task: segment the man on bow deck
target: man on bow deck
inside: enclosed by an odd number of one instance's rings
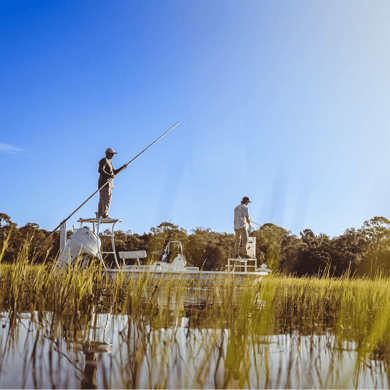
[[[99,166],[98,171],[100,175],[98,181],[98,185],[100,197],[98,205],[98,211],[96,214],[96,218],[110,218],[108,214],[109,209],[112,195],[113,181],[114,178],[120,171],[128,166],[128,164],[124,165],[118,169],[114,169],[111,160],[116,153],[112,148],[108,148],[105,152],[106,156],[99,161]]]

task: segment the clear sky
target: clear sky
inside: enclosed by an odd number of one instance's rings
[[[258,223],[272,222],[297,234],[305,228],[334,237],[376,216],[390,217],[390,1],[290,0],[138,0],[60,0],[40,1],[3,1],[0,17],[0,159],[1,169],[0,212],[8,214],[19,227],[31,221],[51,231],[97,189],[97,166],[106,148],[113,147],[118,153],[112,161],[115,168],[125,164],[176,122],[181,124],[136,160],[115,179],[110,216],[124,220],[117,228],[142,234],[164,221],[171,222],[189,230],[201,226],[219,232],[233,233],[233,208],[247,195],[252,201],[249,208],[251,218]],[[80,218],[94,217],[98,200],[97,194],[68,221],[68,229]]]

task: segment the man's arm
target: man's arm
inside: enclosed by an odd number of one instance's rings
[[[246,218],[246,222],[248,223],[249,227],[250,229],[251,227],[251,221],[248,215]]]
[[[103,175],[106,179],[113,178],[114,178],[115,175],[114,174],[113,175],[109,166],[104,159],[99,162],[99,168],[98,170],[99,174]],[[107,169],[108,167],[108,171]]]
[[[115,170],[114,168],[114,175],[117,175],[119,172],[128,167],[129,164],[124,164],[123,166]]]

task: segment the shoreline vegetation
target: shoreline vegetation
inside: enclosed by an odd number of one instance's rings
[[[131,376],[124,385],[135,389],[139,384],[141,361],[147,357],[152,371],[153,364],[161,364],[161,351],[153,350],[168,329],[178,333],[178,319],[187,318],[187,337],[194,333],[203,351],[197,358],[205,371],[200,373],[196,384],[192,383],[188,387],[202,387],[214,373],[209,371],[214,365],[215,356],[219,353],[225,370],[222,382],[214,387],[280,387],[271,377],[258,376],[262,382],[253,382],[253,353],[260,356],[262,370],[275,362],[269,351],[276,335],[288,335],[298,350],[307,342],[310,351],[322,351],[317,359],[333,371],[332,387],[343,387],[345,378],[338,375],[345,351],[354,354],[353,365],[350,370],[351,380],[357,384],[361,375],[370,375],[373,362],[380,362],[384,380],[389,381],[390,361],[390,279],[382,276],[357,278],[348,276],[333,278],[327,274],[320,277],[294,277],[270,275],[255,284],[252,279],[240,283],[234,278],[222,280],[216,277],[208,281],[207,288],[200,282],[172,281],[166,280],[152,281],[146,272],[140,279],[134,280],[121,274],[114,280],[104,278],[100,265],[93,265],[86,270],[78,264],[67,270],[60,270],[49,265],[31,265],[26,255],[27,251],[22,250],[15,264],[0,264],[0,303],[3,328],[7,328],[0,341],[4,357],[16,347],[21,325],[35,331],[34,345],[43,345],[43,339],[51,341],[55,351],[60,339],[65,341],[69,352],[75,340],[87,340],[86,332],[93,328],[97,314],[126,318],[127,324],[120,333],[122,345],[128,348],[126,361],[119,363],[124,371],[126,366],[131,367]],[[302,385],[288,367],[294,365],[297,357],[290,354],[289,360],[283,362],[283,372],[287,372],[286,388]],[[176,342],[165,343],[160,347],[166,349],[166,378],[157,384],[159,388],[168,387],[170,348],[174,348]],[[29,358],[34,359],[39,372],[39,348],[34,348]],[[107,383],[104,388],[116,387]],[[300,380],[306,376],[302,370]],[[26,326],[26,317],[31,324]]]
[[[106,278],[100,264],[96,263],[87,268],[82,267],[82,260],[66,270],[56,268],[48,250],[43,261],[32,258],[34,241],[41,231],[33,231],[23,239],[13,262],[6,260],[8,250],[12,248],[12,234],[16,232],[15,226],[4,238],[0,255],[0,320],[3,331],[0,344],[4,361],[11,361],[13,354],[22,344],[28,352],[22,361],[25,366],[22,387],[30,387],[28,375],[32,376],[36,389],[47,385],[44,367],[49,367],[52,387],[74,387],[73,382],[58,382],[61,376],[57,375],[60,356],[67,356],[61,363],[64,368],[69,362],[80,371],[86,388],[96,388],[97,380],[103,388],[206,388],[311,388],[388,387],[390,380],[390,279],[385,271],[358,276],[347,271],[337,276],[329,262],[318,274],[299,277],[280,272],[265,276],[261,281],[213,278],[206,282],[157,280],[148,277],[148,271],[136,280],[121,273],[114,279]],[[107,345],[89,339],[99,330],[98,317],[112,318],[115,349],[112,360],[107,361],[99,351]],[[175,226],[163,224],[152,232],[147,244],[162,245],[170,233],[186,234]],[[382,235],[374,236],[377,250],[384,250],[388,232],[381,219],[375,229]],[[196,376],[185,379],[177,375],[192,364],[197,364]],[[270,226],[259,230],[261,234],[277,229]],[[216,234],[202,229],[198,234]],[[0,382],[8,370],[0,371]],[[103,379],[95,377],[98,369]],[[74,376],[67,374],[66,378],[79,378]],[[379,262],[379,253],[373,259]],[[172,358],[176,362],[172,370]],[[85,375],[92,370],[93,376]],[[373,228],[372,221],[367,228]]]
[[[353,276],[362,277],[368,276],[373,278],[377,275],[390,275],[390,221],[384,217],[375,217],[365,222],[361,228],[348,228],[342,235],[331,238],[323,233],[316,235],[309,229],[302,230],[299,237],[282,228],[270,223],[266,223],[251,233],[256,239],[256,255],[258,267],[264,262],[276,274],[301,276],[321,276],[326,274],[333,277]],[[182,242],[187,262],[203,270],[225,270],[227,259],[233,255],[234,234],[212,232],[209,228],[198,227],[189,232],[178,226],[164,221],[159,226],[150,228],[150,232],[142,235],[116,230],[115,237],[116,251],[127,251],[146,250],[149,261],[158,259],[167,242],[177,240]],[[58,258],[59,246],[59,231],[55,233],[39,247],[35,246],[50,233],[40,228],[36,223],[28,223],[19,229],[7,214],[0,213],[0,253],[3,263],[11,264],[17,262],[20,252],[24,251],[31,264],[46,264],[54,262]],[[114,265],[107,258],[108,266]],[[67,231],[67,237],[71,235],[73,231]]]

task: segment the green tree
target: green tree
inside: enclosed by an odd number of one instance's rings
[[[321,233],[317,236],[309,229],[305,229],[300,233],[302,242],[299,248],[297,265],[295,270],[298,276],[309,275],[321,275],[323,271],[331,267],[331,242],[329,236]],[[330,269],[333,274],[338,271]]]
[[[11,221],[10,217],[4,213],[0,213],[0,250],[3,254],[2,261],[5,262],[13,262],[17,255],[19,247],[18,242],[20,238],[19,232],[17,228],[17,224]]]
[[[198,227],[193,229],[188,239],[188,243],[186,247],[186,254],[188,262],[204,270],[220,269],[225,269],[227,264],[227,260],[234,242],[234,237],[232,234],[212,232],[209,228]]]
[[[371,276],[375,276],[376,273],[381,270],[390,271],[390,221],[386,218],[377,216],[368,221],[365,221],[360,231],[368,242],[365,261],[363,263],[360,272],[367,273]]]
[[[366,258],[369,241],[366,235],[361,230],[357,230],[354,228],[349,228],[341,235],[332,239],[331,244],[331,254],[332,264],[337,270],[339,274],[344,274],[349,271],[351,275],[354,275]]]
[[[167,222],[163,222],[155,228],[153,226],[151,229],[151,233],[149,238],[148,247],[148,253],[152,260],[156,260],[162,252],[169,241],[180,241],[185,249],[187,244],[188,236],[187,231],[177,225]]]
[[[119,251],[138,251],[143,250],[148,251],[148,245],[150,234],[145,234],[141,235],[137,234],[133,234],[132,235],[130,231],[126,232],[119,230],[115,232],[115,245],[118,261],[119,259]]]
[[[300,255],[303,243],[302,240],[295,235],[290,234],[286,234],[283,238],[281,243],[280,260],[280,270],[286,274],[293,274],[296,272],[299,262],[299,255]]]
[[[285,236],[288,235],[288,231],[272,223],[266,223],[254,232],[256,238],[256,242],[257,256],[260,257],[262,251],[265,255],[265,261],[268,267],[275,273],[279,272],[281,268],[281,253],[282,243]]]

